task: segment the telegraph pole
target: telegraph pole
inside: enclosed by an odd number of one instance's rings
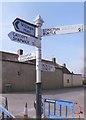
[[[36,118],[42,119],[41,118],[41,94],[42,96],[41,91],[41,87],[42,83],[41,78],[41,44],[39,48],[38,46],[36,49]],[[39,38],[37,39],[41,41],[42,33],[41,27],[44,21],[42,19],[40,15],[38,15],[35,19],[34,21],[36,26],[38,26],[38,28],[36,28],[36,37]]]

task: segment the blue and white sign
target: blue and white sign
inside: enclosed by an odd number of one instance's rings
[[[25,21],[19,18],[16,18],[13,23],[13,25],[16,31],[21,32],[19,33],[23,33],[27,35],[35,37],[35,33],[36,29],[37,26],[35,25]]]

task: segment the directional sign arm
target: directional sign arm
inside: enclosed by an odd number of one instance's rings
[[[15,30],[21,33],[23,33],[27,35],[35,37],[35,33],[37,26],[31,23],[25,21],[19,18],[16,18],[13,22],[13,27],[14,25]]]
[[[40,40],[39,40],[36,38],[28,36],[21,34],[20,34],[16,32],[13,32],[13,31],[8,34],[8,35],[11,40],[17,42],[24,44],[30,45],[33,46],[40,47],[41,43]]]
[[[14,28],[17,30],[19,30],[18,23],[19,25],[19,20],[16,19],[13,23]]]
[[[24,62],[30,60],[36,59],[36,53],[34,52],[32,53],[31,53],[24,55],[19,55],[18,59],[20,62]]]
[[[41,70],[43,71],[54,72],[55,70],[55,66],[50,64],[47,64],[42,62],[41,65]]]
[[[42,33],[43,31],[42,35],[43,33],[43,36],[53,35],[60,34],[70,34],[74,33],[83,32],[85,30],[85,26],[82,24],[78,24],[74,25],[70,25],[64,26],[59,26],[54,28],[44,29],[43,29]]]

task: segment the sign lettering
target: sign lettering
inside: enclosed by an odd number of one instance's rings
[[[22,34],[17,33],[12,31],[12,33],[11,31],[8,35],[11,40],[17,42],[29,45],[33,46],[40,47],[41,43],[40,40],[36,39],[38,38],[29,37],[31,36],[26,36]]]

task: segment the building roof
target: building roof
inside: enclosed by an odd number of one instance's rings
[[[63,66],[63,73],[70,74],[72,74],[67,68]]]

